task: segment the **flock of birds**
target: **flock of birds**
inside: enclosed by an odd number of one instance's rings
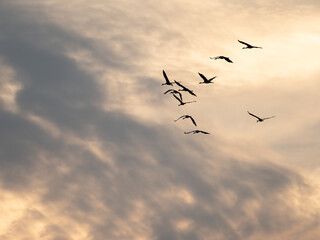
[[[175,80],[172,83],[169,79],[165,71],[163,69],[163,74],[165,81],[166,82],[161,85],[166,85],[171,86],[176,85],[181,88],[177,90],[171,88],[164,92],[164,94],[172,94],[175,99],[179,102],[179,106],[195,102],[197,101],[184,101],[181,92],[183,91],[188,93],[193,96],[197,97],[193,90],[190,89],[185,86],[179,82]],[[217,76],[212,77],[208,78],[201,73],[199,71],[198,73],[202,80],[199,84],[208,84],[213,83],[213,81]],[[178,119],[174,120],[174,122],[176,122],[181,119],[183,120],[186,119],[190,119],[193,124],[193,125],[197,127],[197,124],[195,120],[192,116],[186,114],[179,117]],[[245,42],[238,40],[238,42],[244,45],[246,45],[241,49],[249,49],[258,48],[262,49],[262,47],[255,46]],[[255,115],[254,114],[247,111],[249,115],[257,119],[257,122],[262,122],[265,120],[270,119],[275,117],[276,116],[262,118]],[[231,59],[229,57],[221,56],[217,56],[215,57],[208,57],[211,59],[216,60],[221,59],[226,61],[229,63],[233,63]],[[184,134],[195,134],[199,133],[206,134],[210,134],[209,132],[201,130],[195,129],[197,130],[187,131],[189,132],[184,132]]]

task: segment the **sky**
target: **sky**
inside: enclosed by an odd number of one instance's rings
[[[318,91],[320,84],[320,29],[319,0],[284,0],[280,1],[258,0],[205,0],[201,1],[181,0],[164,1],[120,0],[65,1],[59,0],[1,0],[0,8],[0,240],[128,240],[242,240],[318,240],[320,235],[320,161],[320,99]],[[182,93],[185,101],[197,101],[183,106],[169,94],[163,95],[165,91],[176,86],[164,86],[163,69],[171,81],[177,80],[195,91],[197,97]],[[213,84],[197,84],[201,81],[198,71],[208,77],[217,76]],[[183,114],[192,115],[199,126],[195,128],[189,119],[173,121]],[[243,49],[238,39],[263,48],[261,49]],[[276,116],[259,124],[247,111],[262,117]],[[228,56],[234,63],[208,58],[220,55]],[[183,133],[196,129],[208,131],[209,135]]]

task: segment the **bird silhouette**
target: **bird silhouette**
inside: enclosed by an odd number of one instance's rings
[[[181,103],[177,106],[179,106],[184,105],[188,103],[197,102],[195,101],[183,102],[182,100],[173,93],[172,95]]]
[[[247,45],[241,49],[247,49],[258,48],[262,49],[262,47],[254,46],[245,42],[239,40],[237,41],[241,43],[245,45]]]
[[[161,85],[171,85],[172,86],[173,85],[169,80],[167,76],[165,71],[163,69],[163,75],[165,79],[166,82]]]
[[[209,134],[211,133],[200,130],[192,130],[194,131],[184,132],[184,134],[188,134],[193,133],[193,134],[200,133],[205,134]]]
[[[196,96],[196,94],[191,90],[184,86],[179,82],[175,80],[174,79],[174,83],[180,87],[183,88],[178,90],[179,91],[185,91],[194,96]]]
[[[206,84],[213,83],[212,80],[216,78],[216,76],[212,77],[213,78],[208,79],[202,74],[198,72],[198,73],[203,80],[203,82],[199,82],[199,84]]]
[[[253,117],[257,118],[257,122],[263,122],[265,120],[276,117],[274,116],[265,118],[261,118],[253,114],[248,111],[247,111],[249,115],[253,116]]]
[[[234,63],[230,60],[230,58],[223,56],[218,56],[216,57],[208,57],[211,59],[217,60],[218,59],[222,59],[230,63]]]
[[[192,116],[188,115],[183,115],[181,116],[177,119],[173,121],[175,122],[182,118],[183,119],[189,118],[196,127],[197,125],[195,121]]]
[[[169,93],[174,94],[178,94],[180,99],[183,100],[182,95],[180,92],[174,89],[170,89],[165,92],[163,93],[165,94]]]

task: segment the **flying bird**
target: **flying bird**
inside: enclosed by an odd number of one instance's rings
[[[173,93],[172,95],[181,103],[177,106],[188,104],[187,103],[197,102],[195,101],[183,102],[182,100]]]
[[[211,133],[200,130],[192,130],[194,131],[184,132],[184,134],[188,134],[193,133],[193,134],[200,133],[205,134],[209,134]]]
[[[206,84],[213,83],[212,80],[216,78],[216,76],[212,77],[213,78],[208,79],[202,74],[198,72],[198,73],[203,80],[203,82],[199,82],[199,84]]]
[[[161,85],[171,85],[172,86],[173,85],[169,80],[167,76],[165,71],[163,69],[163,75],[165,79],[166,82]]]
[[[182,118],[183,119],[189,118],[196,127],[197,125],[195,121],[192,116],[188,115],[183,115],[181,116],[177,119],[173,121],[175,122]]]
[[[249,115],[253,116],[253,117],[257,118],[257,122],[263,122],[265,120],[276,117],[274,116],[265,118],[261,118],[253,114],[248,111],[247,111]]]
[[[178,90],[179,91],[185,91],[194,96],[196,96],[196,94],[191,90],[184,86],[179,82],[175,80],[174,79],[174,83],[180,87],[183,88]]]
[[[261,48],[262,50],[262,47],[254,46],[245,42],[239,40],[237,41],[241,43],[245,45],[247,45],[241,49],[248,49],[257,48]]]
[[[217,60],[218,59],[222,59],[230,63],[234,63],[229,59],[231,58],[223,56],[218,56],[216,57],[208,57],[211,59]]]
[[[170,89],[165,92],[163,93],[165,94],[169,93],[174,94],[178,94],[180,99],[183,100],[182,95],[180,92],[174,89]]]

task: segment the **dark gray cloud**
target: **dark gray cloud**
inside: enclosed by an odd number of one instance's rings
[[[236,158],[231,154],[224,153],[219,147],[220,141],[216,136],[186,136],[176,129],[151,123],[147,125],[120,110],[106,111],[103,107],[105,95],[109,93],[101,88],[97,74],[86,70],[64,52],[68,49],[81,49],[87,51],[110,71],[128,72],[127,76],[140,69],[128,69],[138,67],[129,61],[124,61],[123,56],[109,47],[72,31],[67,27],[58,26],[47,20],[44,14],[36,11],[31,15],[18,6],[0,3],[0,56],[15,72],[16,79],[22,86],[15,97],[19,110],[16,114],[0,108],[1,133],[0,138],[0,178],[2,190],[21,196],[28,193],[37,197],[37,204],[14,223],[0,237],[6,239],[12,239],[22,233],[31,239],[73,239],[78,230],[68,226],[72,225],[83,229],[85,239],[134,239],[140,236],[161,240],[168,239],[275,239],[279,236],[294,233],[301,239],[303,232],[297,233],[290,230],[300,226],[308,232],[314,231],[318,226],[318,215],[301,215],[293,202],[310,201],[302,195],[311,191],[301,175],[285,167],[271,163],[267,158],[256,156],[261,162],[252,162],[245,158]],[[51,123],[62,133],[56,136],[30,119],[27,115],[34,115]],[[134,81],[151,81],[143,87],[136,92],[149,90],[158,87],[156,79],[143,77],[139,75]],[[86,147],[91,141],[99,143],[103,157]],[[44,226],[39,235],[32,233],[32,223],[42,222]],[[207,143],[199,144],[199,139],[209,139],[211,148],[207,150]],[[146,93],[143,98],[154,99],[152,94]],[[136,47],[128,43],[127,49]]]

